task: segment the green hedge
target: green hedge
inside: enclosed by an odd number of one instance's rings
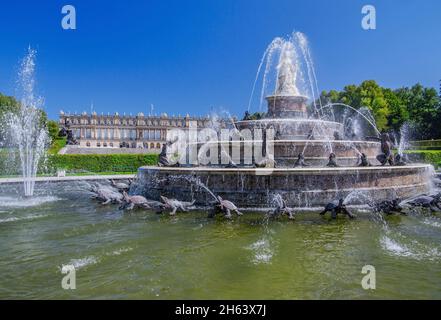
[[[83,173],[120,172],[136,172],[139,167],[147,165],[155,165],[158,161],[158,154],[128,154],[82,155],[56,155],[48,155],[45,161],[39,165],[38,174],[52,174],[56,173],[57,169],[65,169],[71,173]],[[17,155],[15,159],[10,157],[6,152],[0,152],[0,176],[7,176],[20,174],[19,159]]]
[[[419,141],[412,141],[411,140],[410,145],[416,148],[421,147],[437,147],[441,148],[441,140],[421,140]]]
[[[438,168],[441,164],[441,150],[410,150],[405,152],[408,156],[410,160],[415,161],[428,163],[432,164]]]
[[[154,154],[120,154],[74,155],[60,155],[51,155],[48,162],[48,167],[51,171],[55,171],[58,169],[65,169],[69,172],[93,172],[97,173],[102,172],[136,172],[139,167],[147,165],[155,165],[158,161],[158,155]]]

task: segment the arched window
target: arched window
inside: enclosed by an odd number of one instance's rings
[[[87,148],[88,147],[92,146],[91,145],[89,141],[86,143]]]
[[[111,141],[110,146],[111,147],[115,146],[114,145]]]
[[[159,149],[161,148],[161,144],[159,143],[157,143],[156,148]]]
[[[150,149],[154,149],[155,147],[154,143],[150,143]]]
[[[97,142],[97,147],[101,147],[101,143],[99,142]]]
[[[104,142],[103,145],[103,147],[107,147],[107,142]]]

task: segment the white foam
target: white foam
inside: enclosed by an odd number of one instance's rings
[[[133,248],[129,247],[125,248],[121,248],[116,250],[109,254],[107,255],[111,255],[113,256],[118,255],[122,255],[120,254],[126,253],[133,250]]]
[[[86,266],[91,265],[98,263],[98,259],[94,256],[88,256],[83,258],[77,259],[71,259],[65,266],[63,263],[62,267],[69,265],[73,266],[75,269],[76,270],[80,269]]]
[[[393,254],[393,255],[409,257],[409,256],[413,256],[413,253],[404,245],[403,245],[392,239],[387,236],[383,236],[380,241],[382,248],[387,251]]]
[[[41,205],[45,203],[58,201],[62,199],[59,198],[54,196],[47,196],[23,198],[21,197],[2,196],[1,198],[0,196],[0,207],[17,208],[32,207]]]
[[[254,251],[253,262],[255,264],[268,264],[270,263],[273,256],[273,250],[272,252],[270,241],[267,239],[263,238],[258,240],[246,248],[253,251]]]
[[[19,217],[12,217],[1,219],[0,218],[0,223],[15,222],[15,221],[30,220],[46,217],[49,215],[45,214],[37,214],[35,215],[31,215]]]
[[[422,220],[422,223],[433,227],[441,228],[441,221],[438,221],[434,219],[426,218]]]
[[[384,250],[395,256],[411,258],[418,260],[435,260],[441,258],[441,252],[435,247],[429,247],[420,243],[414,239],[411,244],[416,248],[412,248],[413,250],[407,246],[398,242],[398,241],[392,239],[387,236],[383,236],[380,240],[381,245]]]

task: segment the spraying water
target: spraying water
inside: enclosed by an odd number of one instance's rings
[[[347,108],[348,108],[354,111],[367,121],[367,123],[369,123],[379,136],[381,134],[377,127],[375,123],[375,121],[359,110],[349,105],[342,103],[330,103],[320,108],[323,109],[331,108],[335,106],[341,106]]]
[[[398,148],[398,154],[401,156],[403,156],[404,151],[409,147],[409,140],[410,130],[410,126],[407,122],[403,124],[400,129],[400,134]]]
[[[32,196],[34,192],[35,179],[37,172],[39,161],[45,153],[45,148],[48,142],[48,136],[47,131],[42,121],[42,111],[43,101],[41,97],[36,96],[34,92],[35,86],[35,65],[36,51],[30,48],[27,54],[22,61],[18,75],[18,86],[21,93],[21,97],[19,109],[18,113],[10,113],[5,116],[6,132],[9,147],[12,153],[18,151],[20,160],[20,167],[24,182],[24,196]]]

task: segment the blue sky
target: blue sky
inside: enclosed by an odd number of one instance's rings
[[[89,111],[92,100],[96,112],[147,113],[152,103],[157,113],[164,112],[171,114],[205,114],[212,109],[226,109],[240,116],[246,109],[257,68],[264,50],[273,37],[288,35],[294,30],[303,32],[309,37],[320,89],[340,89],[345,85],[375,78],[381,85],[395,88],[420,83],[438,88],[441,75],[441,0],[384,0],[378,1],[330,0],[222,0],[82,1],[23,1],[3,2],[0,13],[0,93],[15,95],[15,80],[19,62],[29,44],[38,50],[37,73],[38,93],[45,98],[45,108],[51,118],[56,118],[60,109],[73,112]],[[366,4],[374,4],[377,10],[377,30],[367,32],[361,28],[361,7]],[[77,31],[61,29],[61,7],[66,4],[75,5],[77,12]]]

